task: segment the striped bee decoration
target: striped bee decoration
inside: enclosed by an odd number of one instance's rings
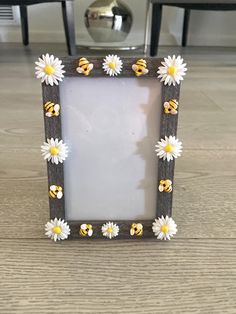
[[[133,223],[131,226],[130,231],[130,235],[132,236],[136,235],[137,236],[142,236],[143,232],[143,225],[140,223]]]
[[[76,69],[77,72],[81,74],[85,74],[83,75],[88,76],[92,70],[93,68],[93,64],[88,62],[87,58],[83,57],[79,59],[79,65]]]
[[[172,192],[172,181],[168,179],[166,180],[160,180],[159,189],[160,192],[165,192],[169,193]]]
[[[91,224],[82,224],[80,227],[80,229],[79,234],[84,237],[87,236],[91,237],[93,234],[93,229]]]
[[[166,114],[170,114],[175,115],[178,113],[178,101],[176,99],[172,99],[164,103],[164,111]]]
[[[57,199],[61,199],[63,196],[62,188],[61,186],[51,185],[49,191],[49,196],[54,199],[57,198]]]
[[[46,113],[44,114],[48,117],[55,117],[59,116],[60,112],[60,105],[58,104],[56,104],[52,102],[49,101],[45,103],[44,108]]]
[[[147,68],[147,64],[145,60],[143,59],[138,59],[136,63],[132,65],[132,69],[135,73],[135,75],[139,77],[140,76],[147,74],[150,71]]]

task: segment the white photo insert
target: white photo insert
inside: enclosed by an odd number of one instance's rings
[[[155,151],[155,145],[159,137],[161,106],[161,83],[155,77],[142,79],[136,78],[118,78],[66,77],[60,85],[60,93],[62,128],[63,141],[69,146],[69,154],[67,159],[64,163],[64,188],[66,220],[131,220],[152,219],[156,217],[158,161]]]

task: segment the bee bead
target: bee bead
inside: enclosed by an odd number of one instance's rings
[[[49,196],[54,199],[61,199],[63,196],[63,191],[61,190],[63,190],[61,186],[53,185],[51,185],[49,191]]]
[[[178,101],[175,99],[171,99],[171,100],[164,102],[163,107],[164,107],[164,111],[166,114],[170,114],[175,115],[178,113]]]
[[[143,59],[138,59],[136,63],[132,65],[132,69],[137,77],[147,74],[150,71],[147,68],[147,64],[145,60]]]
[[[84,237],[89,236],[87,237],[91,237],[93,233],[93,229],[91,224],[82,224],[80,227],[80,229],[79,234]]]
[[[136,235],[137,236],[142,236],[143,232],[143,225],[140,223],[133,223],[131,226],[130,231],[130,235],[132,236]]]
[[[172,181],[168,179],[164,180],[160,180],[159,187],[159,191],[161,192],[165,192],[169,193],[172,192]]]
[[[59,116],[60,112],[60,105],[58,104],[56,104],[52,102],[49,101],[44,104],[45,114],[48,117],[55,117]]]
[[[77,66],[76,71],[80,74],[84,74],[82,75],[88,76],[92,70],[93,68],[93,64],[88,62],[87,58],[83,57],[79,59],[78,68]]]

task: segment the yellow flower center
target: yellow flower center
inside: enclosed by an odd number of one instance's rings
[[[110,69],[115,70],[116,68],[116,64],[114,62],[110,62],[108,65]]]
[[[176,74],[177,70],[178,69],[174,66],[169,66],[171,67],[168,67],[167,73],[172,76],[175,74]]]
[[[166,153],[171,153],[172,152],[174,148],[171,144],[167,144],[164,149]]]
[[[52,156],[53,155],[54,156],[59,154],[59,149],[55,146],[54,146],[49,149],[49,150]]]
[[[54,226],[52,230],[53,232],[53,233],[58,235],[59,234],[63,231],[62,230],[60,226],[55,226],[55,228]]]
[[[162,225],[160,229],[162,232],[166,234],[167,232],[168,234],[169,229],[170,228],[166,225]]]
[[[48,75],[50,75],[54,74],[55,70],[51,65],[46,65],[44,68],[44,72]]]
[[[108,233],[112,233],[113,232],[113,228],[112,227],[108,227],[107,230]]]

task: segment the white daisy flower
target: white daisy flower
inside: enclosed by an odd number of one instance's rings
[[[53,163],[58,164],[59,162],[62,163],[67,158],[68,154],[68,149],[67,145],[63,143],[63,139],[59,141],[56,137],[56,139],[50,138],[52,139],[47,139],[47,142],[43,142],[45,143],[41,146],[42,157],[43,156],[45,160],[51,161]]]
[[[157,155],[159,158],[163,158],[163,160],[166,160],[166,158],[168,162],[180,156],[181,156],[182,150],[182,142],[181,142],[174,136],[168,136],[170,137],[165,136],[165,139],[162,139],[155,145],[156,149]]]
[[[104,71],[110,76],[112,76],[120,74],[122,70],[122,67],[123,63],[120,58],[116,55],[108,55],[104,60],[103,67]]]
[[[161,218],[155,219],[155,221],[153,223],[152,229],[155,235],[156,237],[157,235],[157,239],[162,240],[170,240],[170,238],[174,236],[177,232],[177,226],[176,224],[172,218],[167,216],[164,219],[163,215]]]
[[[182,79],[183,81],[183,76],[185,75],[187,70],[186,65],[187,64],[182,62],[185,60],[179,56],[176,58],[175,54],[173,57],[168,56],[167,58],[164,58],[164,61],[160,63],[163,65],[158,68],[157,74],[159,74],[158,78],[160,78],[162,83],[163,81],[165,86],[166,84],[170,85],[169,86],[173,84],[175,86],[176,82],[178,85]]]
[[[111,239],[117,236],[118,236],[119,230],[119,226],[116,224],[112,222],[108,222],[108,223],[103,224],[102,228],[101,228],[103,236],[107,237],[107,238]]]
[[[44,234],[56,242],[58,240],[62,240],[67,239],[70,234],[70,228],[68,224],[63,220],[55,218],[53,221],[53,219],[45,225],[45,231],[47,232]]]
[[[38,66],[35,67],[36,72],[35,72],[37,79],[41,79],[41,83],[45,82],[48,86],[49,85],[53,86],[54,84],[58,85],[58,82],[63,80],[64,75],[62,74],[66,72],[63,70],[64,66],[63,64],[62,66],[62,61],[52,55],[46,54],[47,55],[42,55],[42,58],[40,58],[34,63]]]

